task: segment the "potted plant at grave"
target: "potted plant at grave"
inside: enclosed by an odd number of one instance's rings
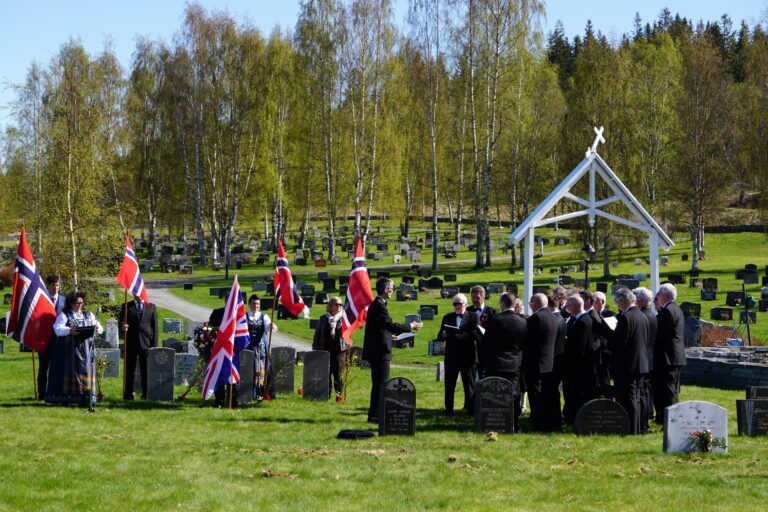
[[[102,354],[98,354],[95,359],[95,369],[97,389],[97,393],[96,397],[98,402],[102,401],[104,397],[100,385],[106,371],[110,364],[110,360],[106,355]]]
[[[710,430],[704,430],[702,431],[696,431],[691,433],[690,438],[694,452],[695,451],[707,453],[716,448],[727,448],[725,438],[718,438],[714,436]]]

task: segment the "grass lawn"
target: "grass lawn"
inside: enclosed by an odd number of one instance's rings
[[[365,422],[370,376],[366,370],[355,370],[348,403],[310,403],[295,395],[233,411],[213,409],[194,396],[186,402],[170,404],[119,401],[120,379],[107,379],[100,414],[84,415],[78,408],[37,405],[31,399],[29,354],[18,353],[14,343],[6,340],[6,353],[0,356],[0,510],[221,510],[233,508],[276,510],[608,510],[760,510],[768,498],[768,440],[736,436],[735,401],[743,392],[684,387],[682,399],[704,399],[729,408],[730,443],[728,455],[664,455],[660,431],[641,437],[577,437],[569,433],[501,435],[496,443],[472,432],[472,421],[466,414],[448,418],[441,414],[442,384],[434,382],[433,371],[394,368],[393,375],[407,376],[417,388],[417,434],[414,438],[392,437],[360,441],[340,441],[334,437],[342,428],[368,428]],[[523,430],[530,425],[524,416]]]
[[[717,301],[700,302],[700,288],[691,288],[688,281],[678,287],[678,302],[690,301],[702,303],[702,319],[709,319],[709,308],[725,305],[725,291],[741,291],[741,281],[735,280],[735,271],[748,263],[755,263],[762,272],[768,262],[768,239],[762,234],[746,233],[742,234],[708,235],[706,260],[700,262],[701,277],[718,277],[719,292]],[[450,299],[440,299],[439,290],[419,293],[419,301],[398,303],[394,299],[389,302],[390,315],[397,321],[403,322],[406,314],[416,314],[421,304],[438,304],[438,314],[434,321],[426,321],[423,329],[417,335],[414,349],[395,349],[395,362],[403,364],[434,364],[439,358],[428,356],[428,341],[435,338],[443,314],[452,311]],[[446,273],[457,273],[458,283],[444,283],[445,285],[462,284],[486,284],[492,282],[516,282],[522,293],[523,277],[520,269],[511,274],[506,260],[501,261],[490,269],[476,270],[467,264],[442,267],[434,274],[441,278]],[[191,302],[210,307],[221,307],[223,300],[209,295],[209,287],[227,287],[231,281],[222,280],[198,283],[193,290],[185,290],[180,286],[171,289],[174,294]],[[536,260],[537,265],[545,266],[544,273],[535,277],[535,285],[554,286],[555,275],[549,272],[550,267],[577,263],[581,255],[573,252],[546,255]],[[670,266],[662,267],[661,277],[674,272],[683,273],[690,269],[690,262],[683,262],[681,255],[690,252],[690,241],[682,240],[667,254]],[[620,251],[619,267],[611,269],[612,274],[633,274],[638,272],[650,273],[647,265],[635,266],[634,259],[648,254],[644,249]],[[307,319],[278,321],[281,330],[306,340],[311,340],[313,335]],[[759,344],[768,339],[768,314],[757,313],[758,324],[752,326],[753,342]],[[301,280],[313,285],[318,291],[322,289],[315,270],[310,274],[298,274],[292,266],[296,281]],[[390,272],[397,286],[403,275],[415,275],[415,271],[399,269]],[[311,318],[317,318],[325,312],[325,305],[312,305]],[[759,299],[761,285],[747,285],[747,292]],[[241,279],[241,288],[249,292],[252,279]],[[333,277],[348,274],[348,269],[328,272]],[[362,344],[362,328],[353,337],[356,344]],[[494,296],[488,301],[491,306],[498,306],[498,296]],[[263,302],[261,307],[268,312],[272,304]],[[746,338],[746,333],[742,325],[738,332]],[[616,310],[611,297],[608,298],[610,307]],[[377,273],[372,271],[372,287]],[[602,268],[593,274],[602,275]],[[647,279],[642,285],[649,286]]]

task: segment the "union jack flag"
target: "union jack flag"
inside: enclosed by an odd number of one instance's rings
[[[342,337],[350,344],[352,343],[351,336],[359,327],[365,324],[367,313],[367,308],[373,300],[369,277],[365,263],[365,258],[360,238],[358,237],[348,285],[346,299],[343,310],[342,317]]]
[[[138,262],[127,232],[125,242],[126,246],[124,258],[119,272],[116,278],[117,282],[130,293],[141,297],[144,303],[150,304],[148,296],[139,268]]]
[[[304,316],[308,316],[308,310],[303,301],[294,284],[288,263],[287,257],[281,241],[278,239],[278,255],[276,265],[276,272],[274,281],[275,297],[279,298],[282,305],[295,317]]]
[[[15,265],[12,295],[12,305],[7,327],[7,335],[18,342],[28,346],[39,352],[43,352],[46,348],[51,335],[56,317],[55,307],[45,287],[42,279],[34,262],[32,254],[27,242],[24,228],[22,228]]]
[[[238,353],[249,345],[250,339],[244,304],[237,277],[236,275],[226,305],[222,321],[217,334],[216,340],[212,349],[202,392],[203,398],[207,400],[212,396],[216,389],[223,385],[240,383]]]

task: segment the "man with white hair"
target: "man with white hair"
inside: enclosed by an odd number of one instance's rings
[[[614,301],[622,312],[618,316],[616,329],[608,341],[609,349],[612,355],[611,359],[616,399],[625,409],[629,417],[630,427],[630,434],[640,434],[640,388],[642,384],[642,375],[648,373],[648,363],[646,351],[646,345],[648,337],[648,325],[644,315],[635,304],[635,295],[627,288],[620,288],[614,294]]]
[[[657,323],[656,312],[652,306],[653,296],[652,291],[644,287],[639,287],[632,290],[636,297],[636,305],[645,316],[648,324],[648,339],[646,345],[646,352],[648,359],[649,372],[643,376],[643,380],[641,390],[641,433],[648,433],[649,421],[653,413],[653,402],[651,393],[650,374],[653,368],[653,351],[657,333]]]
[[[684,316],[681,309],[675,301],[677,294],[675,286],[670,283],[664,283],[659,288],[654,298],[658,314],[658,330],[654,347],[653,366],[653,372],[651,376],[651,387],[656,414],[655,421],[659,423],[663,423],[664,412],[667,407],[678,402],[680,387],[680,378],[682,366],[686,365],[684,343]]]
[[[460,293],[453,297],[453,305],[454,311],[443,316],[441,327],[436,338],[446,342],[444,362],[445,370],[445,388],[444,401],[446,414],[452,415],[454,411],[454,399],[456,383],[460,373],[464,392],[464,408],[471,413],[477,375],[477,368],[478,356],[474,331],[476,324],[473,314],[467,311],[467,298],[464,294]]]
[[[531,410],[531,418],[533,430],[540,431],[552,431],[560,428],[559,413],[559,405],[553,408],[543,387],[553,369],[553,363],[555,343],[558,331],[556,320],[548,308],[548,297],[542,293],[536,293],[530,299],[531,314],[527,321],[527,328],[528,332],[523,353],[523,369]],[[548,411],[558,410],[558,418],[553,417]]]
[[[563,379],[563,386],[564,404],[563,413],[566,423],[573,425],[576,414],[583,404],[596,397],[594,362],[595,339],[592,330],[592,318],[584,311],[584,301],[579,294],[573,294],[567,298],[565,306],[568,311],[569,319],[567,326],[567,336],[565,348],[565,358],[566,364]]]

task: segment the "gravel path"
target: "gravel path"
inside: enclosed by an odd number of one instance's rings
[[[208,308],[191,303],[180,298],[172,294],[168,288],[164,287],[154,287],[152,282],[148,281],[146,286],[150,292],[152,302],[158,306],[171,311],[183,317],[193,321],[202,322],[207,321],[212,310]],[[306,351],[311,350],[311,345],[279,331],[272,334],[272,345],[278,347],[283,346],[292,347],[298,351]]]

